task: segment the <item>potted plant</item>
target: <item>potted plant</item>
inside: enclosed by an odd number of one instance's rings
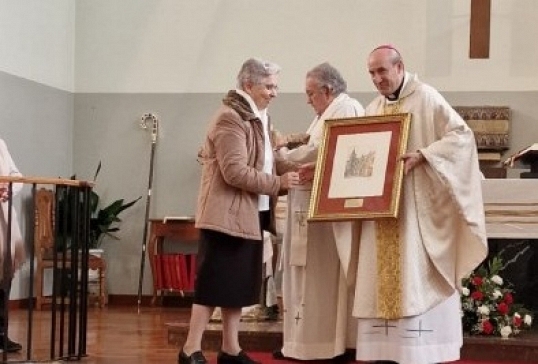
[[[117,240],[120,240],[114,233],[120,230],[119,223],[122,221],[119,216],[123,211],[134,205],[137,201],[141,199],[141,196],[127,203],[124,199],[118,199],[104,207],[101,207],[100,202],[100,196],[92,189],[90,199],[90,215],[89,238],[89,249],[100,249],[104,237],[107,236]],[[96,180],[101,168],[101,163],[100,161],[94,176],[94,181]]]
[[[100,196],[92,189],[89,199],[90,218],[88,236],[88,246],[90,255],[101,257],[104,251],[100,248],[104,237],[108,236],[119,241],[119,239],[114,233],[120,230],[119,225],[122,221],[119,216],[123,211],[133,206],[137,201],[141,199],[141,196],[127,203],[124,199],[118,199],[104,207],[101,207],[101,203]],[[74,232],[73,225],[72,216],[73,206],[77,191],[70,189],[64,189],[60,191],[59,201],[58,217],[57,221],[64,223],[65,234],[58,236],[55,245],[58,252],[66,253],[71,247]],[[71,278],[69,270],[59,269],[59,279],[61,292],[67,295],[69,284]],[[90,268],[88,272],[88,277],[90,282],[98,281],[99,278],[98,271]],[[101,161],[98,166],[93,179],[95,181],[101,169]],[[70,179],[76,179],[75,174]],[[80,209],[84,208],[81,203]]]
[[[89,202],[90,208],[89,239],[89,251],[91,255],[101,257],[104,251],[100,248],[105,236],[118,240],[120,239],[114,233],[120,230],[119,225],[122,221],[119,216],[123,211],[133,206],[137,201],[141,199],[141,196],[129,202],[125,202],[123,198],[114,201],[104,207],[101,207],[101,200],[99,195],[92,189]],[[98,280],[98,271],[90,269],[88,273],[90,282]],[[95,173],[93,181],[96,180],[101,168],[101,162],[100,162]]]
[[[141,196],[136,199],[126,203],[125,204],[124,199],[117,199],[105,207],[99,208],[100,196],[92,190],[90,200],[90,207],[91,215],[90,219],[89,240],[90,242],[89,249],[99,249],[105,236],[108,236],[119,241],[119,238],[112,233],[119,231],[119,224],[122,220],[119,218],[119,214],[123,211],[132,206],[141,198]]]

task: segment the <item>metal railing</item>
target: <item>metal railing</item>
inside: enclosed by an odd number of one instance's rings
[[[33,343],[35,259],[36,255],[33,230],[24,237],[28,244],[29,280],[27,302],[27,313],[28,317],[26,351],[26,361],[7,359],[7,340],[4,340],[4,347],[0,363],[13,363],[47,359],[52,360],[79,360],[87,355],[86,346],[88,302],[88,271],[89,249],[90,199],[93,182],[65,179],[21,177],[0,177],[0,184],[8,184],[8,209],[6,236],[4,254],[3,277],[9,277],[13,274],[11,270],[12,254],[11,248],[13,215],[13,184],[18,183],[31,186],[31,213],[25,212],[35,222],[36,218],[36,187],[45,185],[54,191],[54,213],[52,261],[53,278],[50,317],[50,350],[48,358],[34,358],[32,345]],[[0,335],[7,339],[7,330],[9,317],[8,312],[9,297],[4,294],[4,328],[0,328]],[[35,230],[35,223],[31,225]]]

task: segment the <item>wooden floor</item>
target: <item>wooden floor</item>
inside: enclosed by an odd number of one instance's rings
[[[190,307],[144,307],[138,312],[136,306],[110,306],[102,309],[90,307],[88,318],[87,357],[82,358],[81,363],[98,364],[132,364],[177,363],[177,355],[180,342],[178,335],[184,335],[188,329]],[[531,363],[538,363],[538,331],[521,333],[517,338],[505,340],[494,338],[468,337],[464,339],[464,345],[461,358],[488,363],[495,361],[517,361]],[[32,351],[28,357],[27,346],[28,318],[27,311],[18,309],[10,311],[10,338],[22,344],[24,349],[19,353],[6,355],[8,362],[25,362],[29,357],[33,362],[54,363],[50,358],[50,338],[51,316],[50,311],[34,311]],[[243,347],[247,350],[271,351],[276,345],[274,340],[281,340],[281,332],[275,332],[274,328],[258,325],[245,329],[250,337],[241,338]],[[204,349],[210,362],[213,363],[220,343],[216,335],[217,328],[213,324],[208,326],[203,343],[214,347]],[[263,350],[254,346],[267,345]],[[0,363],[2,363],[2,354],[0,354]]]
[[[156,308],[142,307],[139,314],[136,307],[108,307],[103,309],[91,308],[88,315],[87,357],[82,359],[80,363],[99,364],[114,364],[123,363],[138,364],[177,363],[178,347],[168,344],[167,333],[165,324],[172,321],[186,322],[190,314],[190,308]],[[50,362],[50,338],[51,316],[49,311],[34,311],[33,337],[31,358],[35,361]],[[26,336],[28,319],[27,312],[23,310],[15,310],[10,312],[10,338],[22,344],[23,352],[15,354],[8,354],[8,361],[22,361],[28,358],[27,353]]]

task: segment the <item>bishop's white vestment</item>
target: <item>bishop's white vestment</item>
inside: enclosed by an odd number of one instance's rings
[[[344,353],[346,347],[354,347],[356,330],[355,320],[351,317],[356,262],[351,262],[357,253],[357,234],[354,230],[355,225],[350,222],[331,223],[327,222],[306,223],[312,186],[311,183],[290,190],[288,195],[286,228],[283,235],[282,278],[283,308],[283,345],[282,352],[284,356],[302,360],[332,358]],[[283,149],[279,151],[282,157],[299,164],[316,161],[318,149],[323,137],[324,122],[328,119],[363,116],[364,110],[358,101],[342,93],[331,103],[322,115],[314,119],[307,132],[310,136],[308,144],[291,150]]]
[[[473,132],[437,91],[419,81],[416,76],[406,73],[404,85],[397,101],[391,102],[381,95],[366,108],[366,115],[408,113],[412,115],[407,151],[421,151],[426,161],[404,176],[401,206],[396,228],[399,243],[400,289],[401,319],[387,319],[380,316],[379,303],[386,298],[377,295],[377,290],[384,278],[376,273],[379,265],[393,264],[392,258],[384,251],[377,251],[379,234],[374,221],[362,222],[353,315],[358,318],[357,360],[388,360],[403,364],[427,364],[459,360],[462,336],[459,290],[462,279],[487,257],[487,244],[481,188],[482,175],[479,169],[476,145]]]

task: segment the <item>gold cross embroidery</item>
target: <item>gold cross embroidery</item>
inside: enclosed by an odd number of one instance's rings
[[[386,99],[385,102],[383,113],[384,115],[388,115],[400,113],[401,104],[401,100],[399,100],[393,103],[387,103]]]

